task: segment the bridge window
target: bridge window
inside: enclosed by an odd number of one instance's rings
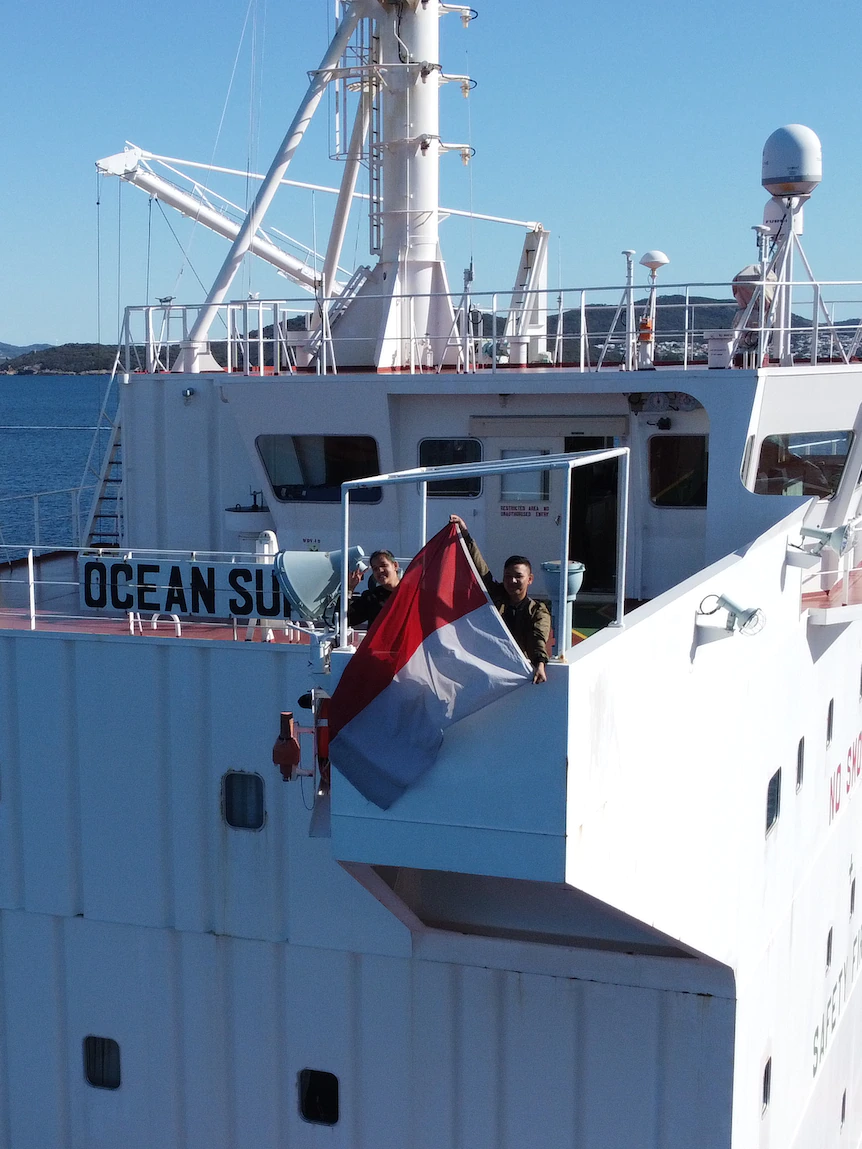
[[[673,508],[690,508],[705,507],[707,502],[708,438],[704,435],[662,435],[651,437],[649,441],[649,480],[651,501],[656,507]]]
[[[478,439],[466,438],[458,438],[444,439],[423,439],[419,445],[419,465],[423,467],[457,465],[482,462],[482,444]],[[463,477],[456,479],[443,480],[427,483],[427,493],[429,497],[478,497],[481,493],[482,485],[480,477],[470,478]]]
[[[120,1062],[120,1047],[114,1039],[90,1035],[85,1038],[83,1044],[84,1069],[86,1081],[94,1087],[115,1090],[121,1085]]]
[[[224,774],[222,786],[222,801],[223,815],[226,822],[231,827],[252,830],[259,830],[264,826],[265,817],[263,780],[260,775],[236,771]]]
[[[381,473],[376,441],[371,436],[337,435],[261,435],[256,438],[256,445],[276,499],[282,502],[341,502],[340,483]],[[371,487],[351,492],[351,502],[375,503],[381,500],[381,487]]]
[[[853,437],[851,431],[828,431],[767,436],[761,444],[754,489],[754,493],[831,498],[837,489]]]

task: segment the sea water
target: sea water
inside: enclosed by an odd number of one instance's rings
[[[11,556],[9,548],[19,549],[37,543],[50,546],[68,546],[74,544],[74,498],[72,491],[82,485],[82,479],[90,489],[81,493],[81,509],[84,516],[92,498],[96,475],[83,476],[109,382],[108,376],[48,376],[0,375],[0,561]],[[98,472],[107,442],[107,431],[101,433],[92,460]],[[27,496],[42,492],[58,492],[40,496],[36,513],[33,498]]]

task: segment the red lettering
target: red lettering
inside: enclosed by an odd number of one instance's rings
[[[840,765],[834,776],[830,778],[830,808],[829,819],[830,823],[837,814],[840,808],[840,798],[841,770]]]

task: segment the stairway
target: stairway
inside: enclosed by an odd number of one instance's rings
[[[122,454],[121,427],[118,419],[113,425],[108,447],[100,476],[98,488],[87,526],[85,538],[87,547],[105,548],[120,547],[122,539],[123,529],[122,484]]]

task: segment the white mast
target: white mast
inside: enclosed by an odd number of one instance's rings
[[[367,13],[369,0],[354,0],[345,9],[344,17],[317,70],[312,73],[308,90],[296,113],[280,148],[274,159],[243,224],[192,328],[174,370],[198,372],[209,358],[207,342],[210,328],[220,305],[225,299],[233,280],[299,145],[331,77],[332,69],[336,67],[361,17]]]
[[[439,365],[445,358],[454,316],[439,246],[439,90],[442,78],[439,56],[439,24],[441,13],[450,9],[438,0],[377,0],[378,60],[372,63],[382,120],[382,138],[369,155],[372,168],[378,167],[383,192],[379,208],[382,237],[378,263],[337,323],[334,333],[340,364],[392,368]]]

